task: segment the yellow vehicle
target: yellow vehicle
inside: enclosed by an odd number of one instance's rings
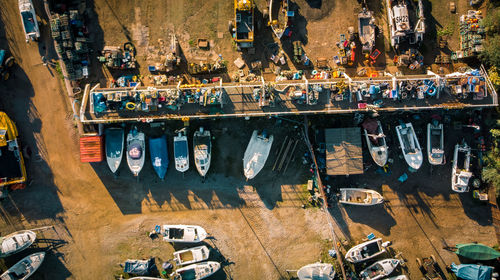
[[[24,161],[18,140],[18,131],[13,121],[4,112],[0,112],[0,190],[3,190],[7,187],[14,189],[24,188],[26,180],[26,169],[24,163]]]
[[[253,47],[254,35],[254,0],[234,0],[234,13],[235,15],[234,22],[230,21],[229,24],[229,28],[233,38],[236,43],[239,51],[244,48],[249,48]]]

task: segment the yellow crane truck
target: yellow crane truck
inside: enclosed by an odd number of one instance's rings
[[[234,0],[234,22],[232,21],[229,22],[229,29],[239,51],[240,50],[254,47],[253,46],[254,36],[254,0]]]
[[[26,179],[26,170],[18,139],[18,132],[15,123],[9,118],[5,112],[0,112],[0,192],[4,194],[6,189],[19,189],[25,187]]]

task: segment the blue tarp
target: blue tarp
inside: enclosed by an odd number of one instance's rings
[[[168,159],[167,144],[167,140],[165,135],[157,138],[149,138],[150,153],[153,167],[155,171],[161,179],[164,179],[167,169],[169,161]]]
[[[492,275],[493,267],[470,264],[461,264],[457,265],[453,263],[451,265],[451,269],[456,275],[458,277],[465,280],[490,280]]]

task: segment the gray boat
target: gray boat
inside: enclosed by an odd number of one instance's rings
[[[122,160],[124,147],[124,130],[121,128],[107,128],[105,131],[105,147],[106,157],[107,163],[112,173],[116,173],[119,167]]]
[[[194,133],[193,139],[194,161],[199,174],[203,177],[205,177],[210,167],[211,159],[211,136],[210,131],[202,129],[204,128],[200,126],[200,129]]]
[[[145,159],[145,134],[138,131],[135,126],[127,135],[127,162],[130,169],[134,176],[138,176],[143,167]]]
[[[363,11],[358,14],[358,18],[359,38],[362,45],[362,51],[366,53],[371,53],[375,44],[375,31],[376,27],[374,23],[375,21],[373,16],[373,12],[363,8]]]
[[[0,275],[0,280],[24,280],[30,277],[41,265],[43,261],[45,256],[45,252],[38,252],[27,256],[11,267],[6,271]]]

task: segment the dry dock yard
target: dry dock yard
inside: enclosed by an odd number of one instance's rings
[[[437,274],[424,279],[458,279],[448,268],[452,264],[478,264],[478,255],[465,257],[474,244],[453,253],[457,244],[479,243],[488,246],[482,264],[498,269],[499,215],[494,189],[481,178],[484,155],[494,141],[489,132],[499,100],[487,70],[475,57],[482,47],[481,16],[488,13],[486,0],[474,10],[466,0],[453,1],[454,13],[448,0],[397,1],[261,0],[142,0],[32,1],[33,8],[24,12],[16,0],[0,0],[0,49],[16,60],[12,66],[1,59],[0,108],[15,124],[19,135],[4,117],[0,122],[0,157],[13,154],[18,164],[1,171],[7,176],[0,179],[0,273],[11,273],[18,262],[32,255],[30,266],[39,266],[29,279],[127,279],[144,276],[136,279],[192,279],[192,266],[209,275],[206,279],[365,279],[359,274],[373,263],[392,257],[398,264],[393,273],[375,279],[423,279],[425,271],[418,262],[436,262],[428,268]],[[318,263],[336,275],[308,278],[306,265]],[[175,260],[173,252],[205,245],[210,254],[186,252]],[[361,247],[361,257],[385,251],[363,262],[353,261],[350,252]],[[20,169],[28,175],[14,185],[7,169]]]

